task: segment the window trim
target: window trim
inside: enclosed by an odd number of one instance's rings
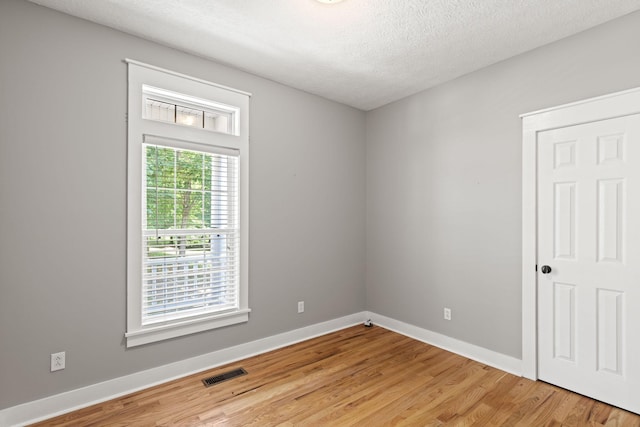
[[[127,204],[127,317],[126,344],[127,348],[248,321],[250,310],[248,306],[248,265],[249,217],[248,213],[249,143],[248,129],[249,93],[241,91],[129,59],[124,59],[128,66],[128,115]],[[239,308],[230,312],[217,313],[163,323],[143,326],[141,309],[142,265],[142,207],[143,142],[154,138],[173,141],[178,146],[203,146],[203,151],[220,150],[231,150],[239,152],[240,266]],[[143,118],[143,84],[237,108],[233,135],[152,120]]]

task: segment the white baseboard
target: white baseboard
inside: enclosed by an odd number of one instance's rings
[[[114,379],[0,410],[0,426],[22,426],[40,421],[92,405],[189,375],[323,335],[361,323],[370,318],[374,324],[415,339],[519,376],[522,374],[522,361],[513,357],[502,354],[371,312],[361,312],[347,316],[242,344]]]
[[[272,336],[180,361],[114,379],[0,410],[0,426],[21,426],[37,422],[134,392],[179,378],[239,360],[323,335],[361,323],[366,319],[366,312],[362,312]]]
[[[373,324],[415,339],[465,357],[510,373],[518,376],[522,376],[522,360],[459,340],[378,314],[369,312],[366,317],[372,320]]]

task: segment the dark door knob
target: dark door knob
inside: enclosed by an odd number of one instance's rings
[[[544,274],[549,274],[552,270],[550,266],[546,265],[545,265],[541,267],[541,272]]]

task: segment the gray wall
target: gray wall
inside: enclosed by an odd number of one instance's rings
[[[519,114],[620,90],[640,86],[640,13],[635,13],[564,40],[527,53],[367,113],[367,309],[412,324],[499,352],[519,358],[521,354],[521,125]],[[443,320],[444,306],[452,308],[452,321]]]
[[[316,323],[359,312],[365,309],[364,259],[365,157],[365,114],[360,111],[146,41],[19,0],[1,0],[0,11],[0,409],[28,401]],[[122,60],[128,57],[254,93],[251,104],[250,240],[250,322],[245,324],[126,350],[124,345],[126,290],[126,67]],[[49,374],[49,353],[67,351],[67,369]],[[297,314],[297,300],[305,300],[305,314]]]

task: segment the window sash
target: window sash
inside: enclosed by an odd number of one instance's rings
[[[204,234],[217,240],[226,249],[212,250],[212,254],[176,256],[170,257],[145,257],[143,262],[142,295],[142,325],[148,325],[205,314],[221,312],[238,308],[239,260],[239,236],[237,231],[223,232]],[[212,243],[212,248],[217,245]]]

